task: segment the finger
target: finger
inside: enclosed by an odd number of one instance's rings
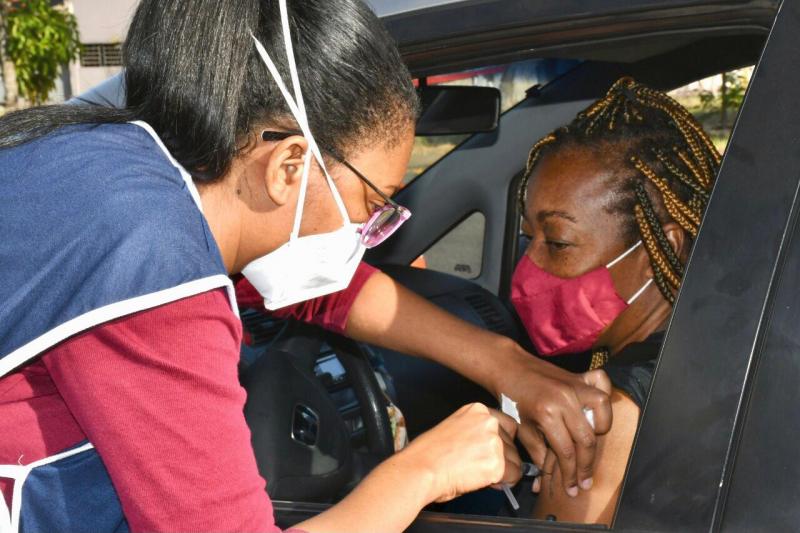
[[[578,400],[582,406],[593,410],[594,422],[594,432],[601,435],[607,433],[611,428],[613,420],[613,415],[610,398],[606,393],[597,388],[589,387],[576,387],[576,393]],[[598,372],[607,379],[607,375],[601,371],[595,371]],[[588,373],[583,375],[586,376],[594,373]]]
[[[534,464],[540,467],[543,465],[548,449],[543,435],[532,423],[523,423],[518,430],[518,438],[530,455]]]
[[[518,425],[516,421],[511,417],[499,411],[494,409],[490,409],[489,411],[491,415],[495,417],[498,421],[502,429],[509,435],[514,438],[517,432]]]
[[[554,497],[554,490],[556,475],[556,471],[558,467],[557,462],[557,457],[552,450],[549,449],[542,468],[543,472],[541,478],[541,486],[546,483],[551,497]]]
[[[583,412],[577,414],[569,412],[564,415],[565,417],[564,421],[569,431],[575,446],[575,472],[579,488],[584,490],[588,490],[592,487],[593,481],[592,476],[596,451],[597,439],[594,431]],[[572,486],[565,483],[565,489]]]
[[[503,428],[499,428],[498,433],[502,440],[506,443],[512,446],[514,446],[514,437],[508,434]]]
[[[546,457],[543,463],[542,470],[543,475],[553,476],[557,463],[557,457],[553,450],[549,449]]]
[[[545,425],[541,425],[550,446],[556,454],[564,482],[564,487],[568,495],[572,497],[577,496],[578,492],[576,470],[576,451],[572,436],[566,426],[562,417],[560,417]]]
[[[602,370],[594,370],[583,374],[583,380],[586,384],[599,389],[607,395],[610,395],[612,391],[612,384],[608,375]]]
[[[504,443],[505,466],[503,476],[501,480],[503,483],[507,483],[513,486],[517,484],[522,476],[522,462],[517,450],[513,444]]]

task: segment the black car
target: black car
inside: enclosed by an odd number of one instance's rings
[[[513,86],[503,92],[502,115],[496,125],[461,129],[478,133],[448,137],[452,150],[419,173],[414,171],[396,200],[416,213],[397,235],[366,258],[416,292],[465,319],[525,343],[525,336],[508,306],[511,275],[520,254],[519,210],[515,196],[530,145],[537,139],[571,119],[624,74],[660,90],[671,90],[715,74],[756,64],[680,293],[639,426],[613,525],[614,531],[791,531],[800,529],[800,464],[793,459],[800,432],[800,290],[800,243],[795,243],[800,179],[800,112],[796,106],[800,77],[800,2],[769,0],[376,0],[372,3],[387,25],[423,92],[438,81],[509,75]],[[243,349],[242,381],[250,394],[246,414],[252,429],[256,454],[273,496],[278,523],[286,527],[317,513],[346,493],[377,461],[392,451],[383,390],[368,361],[383,361],[413,435],[430,427],[467,401],[493,401],[485,392],[438,365],[352,342],[302,325],[278,323],[250,312],[242,316],[254,342]],[[505,517],[449,514],[429,510],[410,527],[412,532],[593,530],[605,527]],[[473,91],[462,97],[486,111],[486,95]],[[108,87],[87,99],[115,101],[119,94]],[[424,255],[428,270],[409,266]],[[523,73],[516,87],[513,72]]]

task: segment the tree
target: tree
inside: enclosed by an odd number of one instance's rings
[[[5,49],[7,56],[14,68],[19,93],[33,104],[38,105],[45,102],[49,94],[54,88],[59,75],[59,69],[77,57],[80,49],[80,43],[77,22],[74,16],[61,7],[54,7],[49,0],[0,0],[6,4],[4,19],[7,39]],[[9,80],[4,76],[7,86]]]
[[[741,106],[749,83],[750,73],[747,69],[740,69],[735,71],[725,72],[720,75],[720,83],[718,91],[713,91],[705,90],[700,92],[699,96],[701,107],[704,112],[713,113],[719,112],[719,123],[718,127],[724,129],[729,127],[729,111],[737,112]]]
[[[722,74],[721,93],[721,122],[723,126],[728,126],[728,110],[732,109],[735,111],[739,109],[743,103],[744,98],[749,82],[749,76],[741,70],[728,72]]]

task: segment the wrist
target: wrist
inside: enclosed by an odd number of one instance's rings
[[[508,380],[515,376],[525,375],[540,365],[542,361],[524,349],[515,341],[507,337],[497,335],[494,363],[491,367],[491,373],[488,390],[499,400],[501,394],[508,393]]]
[[[416,503],[420,509],[437,500],[441,495],[436,468],[423,454],[418,453],[413,443],[381,464],[381,467],[395,470],[409,486],[413,486],[414,497],[418,498]]]

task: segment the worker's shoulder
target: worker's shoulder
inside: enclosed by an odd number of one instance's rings
[[[13,177],[18,182],[23,179],[28,187],[46,187],[79,190],[83,188],[93,188],[97,191],[110,187],[132,185],[138,181],[179,185],[183,182],[180,174],[152,137],[142,128],[133,124],[84,124],[63,126],[48,134],[23,144],[0,151],[0,174],[7,178]]]
[[[176,257],[192,249],[206,254],[215,248],[203,215],[193,200],[188,184],[158,143],[144,128],[133,124],[88,124],[67,126],[20,146],[0,151],[0,199],[13,199],[14,209],[0,215],[0,221],[23,220],[37,233],[67,242],[80,236],[111,246],[124,246],[136,254],[148,255],[152,252],[160,257]]]

